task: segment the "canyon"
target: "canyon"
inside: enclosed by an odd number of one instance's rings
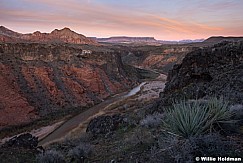
[[[154,79],[160,74],[169,74],[169,79],[172,78],[170,71],[173,66],[181,63],[186,54],[206,46],[212,40],[224,39],[213,37],[206,40],[205,43],[177,45],[140,45],[102,44],[98,43],[94,40],[77,33],[67,28],[59,30],[55,29],[52,33],[44,33],[36,32],[32,34],[23,34],[13,31],[1,26],[0,31],[1,40],[0,47],[0,82],[2,86],[0,89],[0,114],[2,118],[0,120],[0,128],[4,128],[19,125],[23,125],[31,123],[44,117],[52,117],[56,114],[61,113],[67,116],[71,112],[80,111],[84,110],[101,102],[105,99],[111,96],[129,89],[145,79]],[[126,37],[114,37],[115,40],[127,40],[142,41],[146,40],[149,42],[152,38],[142,38],[136,37],[132,38]]]
[[[190,156],[195,154],[181,148],[181,143],[187,143],[187,139],[173,133],[167,128],[164,121],[175,101],[186,100],[185,105],[194,101],[204,102],[208,102],[210,97],[225,98],[228,102],[229,111],[234,115],[230,118],[234,123],[225,123],[220,129],[214,128],[219,134],[217,140],[228,140],[237,142],[235,146],[240,151],[233,150],[237,156],[241,154],[242,142],[241,138],[243,122],[242,110],[243,100],[242,75],[243,43],[240,38],[212,37],[198,43],[188,40],[186,44],[159,44],[154,38],[148,37],[144,38],[138,37],[114,37],[107,39],[88,38],[67,28],[60,30],[56,29],[50,33],[35,32],[31,34],[24,34],[18,33],[1,26],[0,31],[0,122],[1,139],[0,156],[6,160],[20,160],[26,162],[36,162],[39,156],[44,157],[51,151],[58,151],[64,155],[67,162],[80,161],[101,162],[130,162],[135,160],[142,162],[155,162],[159,161],[172,162],[176,160],[171,150],[182,150],[179,152],[189,152]],[[89,155],[85,151],[93,149],[93,153]],[[214,145],[222,147],[214,139]],[[18,155],[10,157],[15,150]],[[227,146],[227,151],[232,149]]]
[[[1,118],[0,123],[1,128],[7,126],[16,125],[29,122],[51,113],[53,114],[57,111],[70,109],[80,107],[86,107],[91,106],[100,102],[107,97],[128,89],[136,83],[137,77],[132,75],[130,78],[128,73],[132,74],[132,70],[126,69],[121,60],[120,53],[115,51],[87,50],[80,47],[74,47],[70,45],[60,44],[25,43],[0,43],[0,71],[1,69],[0,80],[1,84],[0,103],[1,108],[0,111]]]

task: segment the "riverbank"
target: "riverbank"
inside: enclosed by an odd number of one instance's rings
[[[101,115],[107,115],[119,113],[123,113],[121,108],[130,106],[140,101],[148,101],[158,97],[160,92],[165,88],[163,82],[161,85],[161,78],[158,78],[159,81],[150,81],[144,82],[137,86],[130,91],[124,92],[113,96],[107,99],[101,103],[88,109],[74,117],[70,119],[63,119],[60,121],[58,121],[53,124],[28,131],[33,135],[38,137],[39,141],[39,145],[46,146],[51,143],[63,140],[67,138],[74,137],[78,137],[81,133],[85,132],[86,128],[88,124],[91,119]],[[0,145],[13,137],[22,134],[27,132],[23,132],[14,136],[6,137],[0,141]]]
[[[44,146],[46,146],[51,143],[63,140],[71,135],[72,135],[74,134],[72,133],[81,128],[83,129],[84,128],[83,125],[85,125],[86,126],[89,121],[94,117],[103,114],[107,107],[123,99],[129,98],[129,97],[134,95],[140,91],[140,88],[147,82],[144,82],[139,85],[131,90],[132,91],[122,93],[118,95],[112,97],[95,106],[94,106],[89,109],[70,119],[64,123],[51,133],[47,136],[44,139],[40,140],[39,145]]]
[[[159,81],[149,81],[141,83],[141,84],[125,94],[121,94],[103,102],[100,104],[91,108],[83,113],[82,113],[66,122],[56,130],[38,143],[40,144],[38,145],[47,146],[50,144],[58,141],[62,141],[68,139],[73,139],[78,137],[85,132],[90,120],[96,117],[117,114],[122,114],[126,112],[133,112],[137,109],[138,103],[142,104],[149,102],[154,99],[159,97],[159,93],[163,91],[164,85],[161,80]]]
[[[8,140],[16,136],[26,133],[31,133],[35,136],[37,136],[39,140],[41,140],[48,135],[54,131],[64,123],[70,119],[88,110],[93,107],[97,106],[101,106],[100,105],[102,102],[95,105],[90,107],[90,106],[81,107],[69,108],[65,110],[54,112],[43,117],[30,123],[25,124],[17,126],[11,126],[7,128],[0,130],[0,145],[7,141]],[[124,92],[120,92],[104,99],[103,101],[108,101],[111,99],[116,98],[120,96],[122,96],[128,93],[130,91],[126,91]]]

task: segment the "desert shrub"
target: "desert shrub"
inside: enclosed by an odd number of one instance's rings
[[[163,114],[157,113],[152,114],[154,115],[148,115],[143,119],[140,121],[140,125],[142,126],[149,127],[156,127],[160,125],[161,125],[163,117]]]
[[[47,151],[43,154],[39,154],[37,157],[37,162],[40,163],[65,163],[65,160],[62,154],[59,152],[55,150],[49,150]]]
[[[231,117],[231,113],[229,111],[228,103],[224,101],[222,99],[213,98],[209,100],[206,104],[196,101],[192,103],[188,103],[184,101],[179,102],[178,104],[174,103],[171,109],[169,109],[165,110],[166,114],[164,122],[164,124],[167,130],[173,133],[186,138],[196,135],[198,135],[208,131],[212,129],[214,124],[215,124],[222,121],[227,120]]]
[[[227,138],[224,137],[217,133],[209,133],[209,134],[194,136],[191,137],[186,139],[181,139],[180,137],[169,135],[168,134],[159,136],[156,145],[154,145],[151,149],[151,153],[150,158],[155,162],[167,162],[190,163],[195,162],[195,158],[198,157],[216,157],[220,156],[231,157],[241,157],[242,155],[242,151],[238,150],[237,143],[237,142],[231,139]]]
[[[214,133],[209,133],[211,134],[202,135],[191,137],[187,139],[179,140],[177,138],[177,141],[174,140],[170,142],[167,142],[169,147],[167,150],[170,157],[174,158],[176,162],[193,162],[195,161],[195,157],[201,157],[205,156],[206,157],[210,156],[211,157],[226,156],[235,157],[240,156],[240,153],[235,152],[236,147],[236,143],[234,141],[228,140],[227,140],[218,134]]]
[[[189,137],[193,135],[199,135],[209,127],[210,127],[211,123],[209,122],[208,121],[210,117],[208,113],[208,109],[204,106],[196,102],[192,104],[187,103],[184,101],[177,104],[173,104],[173,108],[170,110],[166,110],[166,115],[164,123],[166,128],[171,132],[184,137]]]
[[[222,97],[220,98],[212,97],[214,98],[210,98],[207,103],[208,109],[209,109],[209,113],[211,117],[211,119],[213,119],[218,122],[227,120],[231,118],[232,114],[231,114],[229,105],[228,101],[225,101]]]
[[[79,143],[79,145],[75,147],[68,152],[69,157],[70,157],[72,162],[83,162],[88,159],[91,155],[92,153],[92,149],[91,145],[87,143],[81,143],[83,142]]]

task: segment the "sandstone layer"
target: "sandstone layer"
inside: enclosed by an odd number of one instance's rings
[[[75,107],[88,107],[100,102],[106,98],[117,93],[124,91],[131,87],[135,84],[136,77],[129,75],[130,71],[126,69],[121,60],[121,53],[116,51],[89,50],[79,46],[73,46],[66,44],[51,44],[29,43],[0,43],[0,99],[0,128],[12,125],[17,125],[30,122],[45,115],[59,111],[71,109]]]

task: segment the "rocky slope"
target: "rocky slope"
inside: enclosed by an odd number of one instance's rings
[[[243,37],[228,37],[218,36],[215,36],[211,37],[203,41],[205,43],[215,43],[213,44],[218,43],[222,41],[242,41],[243,39]]]
[[[228,99],[231,103],[238,104],[243,104],[243,82],[242,78],[243,74],[243,42],[222,42],[211,47],[200,49],[192,52],[186,55],[181,64],[176,64],[173,68],[169,73],[167,80],[166,86],[161,96],[160,106],[166,104],[170,104],[173,99],[180,99],[184,98],[189,99],[197,99],[202,98],[208,96],[223,96]]]
[[[97,45],[97,42],[92,39],[90,39],[67,28],[66,27],[60,30],[56,29],[50,33],[42,33],[38,31],[35,32],[30,34],[23,34],[12,31],[2,26],[0,26],[0,42],[46,42],[65,43],[82,44],[86,44]]]
[[[0,99],[0,128],[12,125],[16,125],[30,122],[48,114],[64,110],[69,110],[75,107],[90,106],[101,101],[109,96],[128,89],[135,83],[136,76],[129,76],[132,72],[124,68],[119,52],[113,51],[95,50],[94,46],[92,51],[83,47],[66,44],[51,44],[29,43],[0,43]]]
[[[124,62],[128,64],[133,66],[147,69],[151,69],[159,71],[163,73],[168,73],[169,69],[171,69],[175,63],[180,63],[186,54],[191,51],[195,49],[196,49],[196,47],[179,45],[163,45],[161,46],[141,46],[131,47],[130,46],[129,53],[123,56],[123,58]]]

